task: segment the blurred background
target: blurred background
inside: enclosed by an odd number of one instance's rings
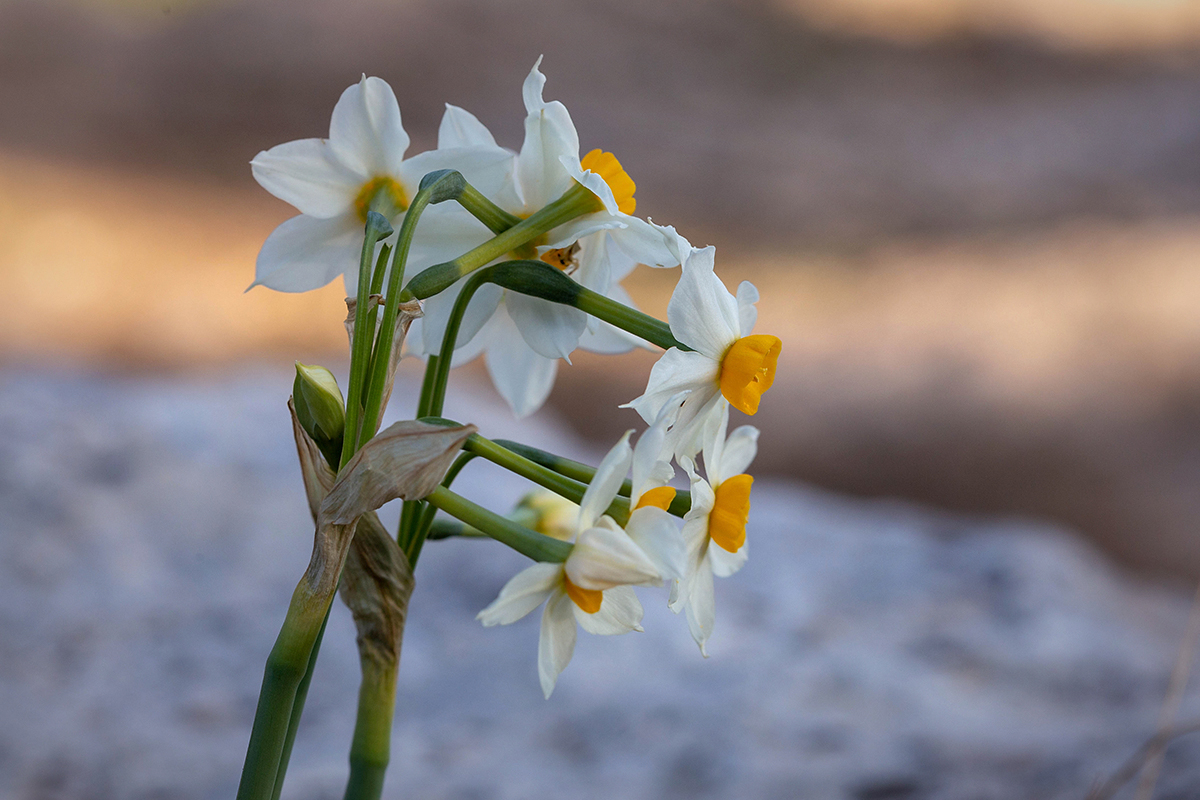
[[[293,210],[256,187],[247,163],[257,151],[294,138],[324,135],[335,98],[364,71],[394,85],[416,150],[430,147],[446,100],[473,110],[511,148],[521,143],[520,80],[543,53],[548,96],[567,102],[587,147],[613,149],[638,183],[638,212],[675,225],[695,243],[715,243],[726,282],[752,279],[763,292],[760,328],[784,338],[779,381],[759,420],[772,438],[758,468],[855,495],[907,497],[952,509],[1043,517],[1075,527],[1136,569],[1200,577],[1200,313],[1200,5],[1188,0],[595,0],[590,2],[435,0],[0,0],[0,356],[6,364],[73,365],[92,370],[216,374],[233,364],[344,360],[340,284],[305,296],[243,293],[261,240]],[[606,441],[632,423],[609,409],[639,393],[651,355],[604,359],[582,356],[562,374],[550,407],[587,438]],[[662,313],[675,277],[671,274],[637,274],[628,286],[645,308]]]
[[[615,151],[638,185],[638,211],[718,249],[719,275],[761,288],[759,329],[784,339],[778,378],[755,421],[763,430],[750,535],[755,552],[742,573],[718,585],[718,626],[704,662],[677,617],[648,604],[645,636],[584,637],[551,702],[543,702],[534,674],[537,615],[499,631],[472,621],[523,561],[503,548],[453,540],[425,548],[406,639],[388,795],[471,800],[574,796],[585,798],[1079,798],[1154,733],[1200,566],[1200,2],[1185,0],[0,0],[0,795],[25,800],[232,797],[264,660],[308,551],[306,514],[284,407],[293,360],[346,368],[341,282],[305,295],[247,292],[260,243],[293,210],[255,185],[247,162],[262,148],[326,133],[335,99],[364,72],[394,86],[415,151],[431,147],[445,101],[471,109],[512,149],[522,139],[521,81],[541,53],[549,97],[569,106],[585,147]],[[474,364],[452,379],[450,414],[592,460],[637,418],[613,407],[641,393],[653,354],[605,358],[578,353],[543,412],[516,424]],[[329,629],[284,797],[340,797],[358,679],[351,620],[339,604]],[[1200,782],[1200,740],[1168,750],[1162,797],[1194,797]],[[662,315],[678,271],[639,271],[626,285],[641,306]],[[470,489],[500,509],[525,487],[494,472]],[[420,366],[402,364],[394,407],[412,408]],[[1200,690],[1190,690],[1179,719],[1200,719]]]

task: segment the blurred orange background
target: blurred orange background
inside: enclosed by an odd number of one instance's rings
[[[1015,0],[667,0],[663,2],[219,0],[207,2],[0,0],[0,355],[10,367],[220,372],[233,362],[345,361],[340,284],[299,296],[245,290],[261,240],[293,210],[256,187],[247,164],[256,152],[286,140],[324,135],[338,93],[364,72],[386,78],[396,91],[415,150],[431,147],[444,101],[472,109],[509,148],[520,144],[520,81],[541,53],[548,94],[570,107],[585,146],[614,150],[638,183],[638,211],[718,249],[718,269],[729,284],[752,279],[761,289],[760,327],[785,339],[779,379],[756,422],[766,431],[762,468],[864,496],[902,496],[957,509],[1050,517],[1078,528],[1138,568],[1200,576],[1200,207],[1200,6],[1186,0]],[[607,359],[582,354],[561,375],[550,408],[589,436],[607,439],[635,422],[612,407],[638,394],[653,356],[642,353]],[[662,314],[676,273],[642,271],[627,284],[643,307]]]

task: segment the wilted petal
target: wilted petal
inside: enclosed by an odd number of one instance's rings
[[[390,85],[381,78],[364,76],[360,81],[346,89],[335,106],[331,119],[329,145],[338,160],[348,168],[366,177],[383,175],[397,177],[403,157],[409,145],[409,137],[403,128],[399,106]]]
[[[405,420],[394,424],[377,435],[361,448],[341,471],[336,482],[321,506],[321,519],[333,524],[347,524],[365,512],[376,509],[392,499],[416,500],[426,496],[435,489],[467,437],[478,429],[472,425],[449,427],[430,425],[412,420]]]
[[[349,213],[352,209],[356,194],[364,181],[364,176],[355,174],[332,157],[327,143],[319,139],[304,139],[285,143],[259,153],[251,162],[253,176],[262,187],[275,196],[291,204],[304,214],[319,218],[329,218]]]
[[[357,644],[363,665],[373,664],[392,674],[398,665],[408,606],[414,584],[412,571],[407,558],[373,512],[368,512],[359,520],[339,583],[339,594],[352,614],[357,632]]]
[[[578,587],[593,590],[603,590],[622,585],[658,585],[663,578],[652,561],[629,537],[624,531],[614,525],[596,525],[581,532],[564,566],[567,576]]]
[[[552,595],[545,608],[541,622],[538,652],[538,669],[540,681],[545,697],[549,698],[555,686],[557,677],[568,664],[572,656],[577,634],[575,618],[572,610],[575,606],[563,591],[559,590]]]
[[[324,220],[300,214],[284,222],[273,231],[264,243],[257,257],[255,285],[262,285],[278,291],[291,292],[304,292],[325,286],[341,274],[351,270],[357,276],[357,266],[362,247],[363,231],[353,216],[344,216]]]
[[[520,572],[507,582],[496,599],[475,617],[485,626],[510,624],[524,617],[551,595],[559,584],[562,574],[562,565],[554,563],[536,563]]]
[[[629,586],[618,586],[604,591],[600,609],[595,614],[589,614],[572,604],[575,619],[586,632],[596,635],[616,635],[643,629],[640,625],[644,612],[635,592]]]

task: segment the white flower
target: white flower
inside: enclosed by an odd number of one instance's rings
[[[521,618],[545,601],[538,651],[539,678],[546,698],[550,696],[558,676],[569,662],[573,652],[577,624],[592,634],[609,635],[641,630],[642,608],[631,585],[661,585],[665,578],[655,558],[670,547],[658,544],[655,537],[663,532],[653,524],[638,532],[642,541],[649,542],[653,552],[644,551],[637,541],[604,512],[617,495],[632,460],[628,432],[604,458],[580,503],[574,546],[564,564],[537,563],[517,574],[504,586],[496,600],[476,617],[486,626],[509,624]],[[678,532],[672,529],[671,533],[678,540]]]
[[[559,101],[543,101],[544,78],[536,63],[522,87],[526,113],[524,141],[508,185],[491,198],[507,212],[523,218],[540,210],[579,182],[594,193],[604,207],[558,226],[506,258],[538,258],[560,269],[584,286],[627,305],[633,304],[619,284],[639,263],[666,268],[680,263],[659,227],[631,215],[635,207],[635,185],[612,154],[595,149],[580,159],[578,135],[566,107]],[[464,363],[485,352],[487,367],[497,389],[518,417],[534,412],[544,403],[553,384],[559,358],[568,359],[577,346],[600,354],[624,352],[639,344],[635,338],[576,309],[491,286],[481,287],[468,306],[457,341],[454,364]],[[439,353],[445,326],[465,279],[426,301],[420,344],[410,338],[410,346],[424,354]],[[439,137],[439,147],[495,144],[486,127],[465,110],[449,107]],[[462,253],[488,238],[479,235],[461,242]]]
[[[251,162],[254,177],[267,191],[297,208],[302,213],[282,223],[266,240],[257,258],[255,284],[290,293],[316,289],[344,273],[348,295],[355,295],[366,213],[372,208],[388,216],[396,229],[425,174],[438,169],[455,168],[482,191],[496,191],[506,182],[513,155],[491,144],[439,149],[404,159],[409,143],[392,88],[382,79],[363,76],[360,82],[345,89],[334,109],[328,139],[305,139],[288,142],[259,153]],[[463,231],[487,230],[455,203],[444,203],[426,210],[414,238],[407,272],[460,254],[454,250]]]
[[[716,437],[704,448],[704,477],[699,476],[691,459],[686,457],[681,461],[691,480],[691,509],[685,517],[683,529],[686,564],[683,578],[673,586],[669,605],[677,613],[685,609],[690,632],[706,657],[705,644],[711,634],[715,618],[714,575],[726,577],[740,569],[747,559],[746,532],[753,478],[744,472],[757,453],[758,429],[748,425],[739,427],[726,439],[728,408],[721,415]]]
[[[645,393],[625,406],[635,408],[647,422],[652,422],[671,399],[685,393],[679,415],[669,435],[669,445],[678,457],[695,455],[715,434],[715,430],[730,404],[747,414],[756,414],[760,397],[773,383],[781,342],[776,336],[751,335],[757,316],[758,291],[750,282],[741,282],[735,299],[714,272],[714,247],[700,249],[693,248],[684,260],[681,278],[668,305],[668,322],[673,336],[691,351],[670,348],[652,369]]]

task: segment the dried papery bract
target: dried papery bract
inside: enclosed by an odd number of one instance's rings
[[[288,405],[293,427],[293,431],[307,499],[312,516],[315,524],[319,511],[320,505],[336,480],[336,476],[323,456],[317,444],[304,429],[298,418],[293,400],[289,399]]]
[[[402,353],[402,344],[413,321],[423,316],[421,305],[417,300],[401,301],[397,307],[393,343],[389,357],[380,405],[380,410],[387,407],[394,384],[395,375]],[[344,324],[350,344],[351,351],[353,351],[357,302],[355,298],[347,297],[345,300],[348,311]],[[372,312],[383,305],[383,298],[379,295],[370,295],[368,311]]]
[[[308,568],[295,589],[281,632],[269,657],[238,794],[239,798],[272,798],[298,687],[306,674],[309,659],[340,578],[360,519],[393,498],[418,499],[430,493],[438,484],[467,437],[476,430],[474,426],[447,428],[412,421],[396,423],[363,447],[343,469],[319,508],[312,556]],[[303,461],[308,450],[307,444],[299,449]]]
[[[360,449],[344,468],[322,504],[320,511],[321,525],[346,525],[362,514],[395,499],[413,500],[420,499],[432,492],[449,467],[455,455],[469,436],[478,429],[473,425],[446,427],[432,425],[413,420],[396,422],[378,434]]]

